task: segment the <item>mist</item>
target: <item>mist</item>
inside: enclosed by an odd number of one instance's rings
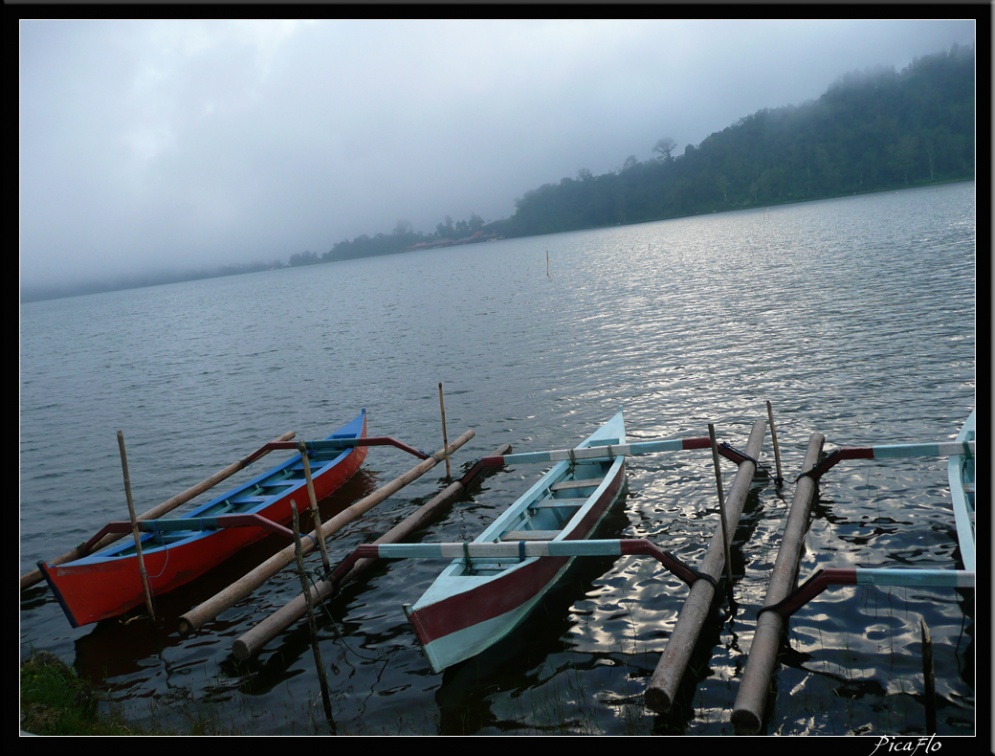
[[[21,286],[55,286],[145,274],[272,261],[285,263],[294,252],[325,252],[340,240],[391,232],[400,220],[428,233],[448,216],[457,221],[477,214],[487,221],[510,217],[525,192],[587,170],[596,175],[620,169],[630,155],[647,161],[658,138],[671,137],[678,153],[759,109],[796,105],[815,99],[846,73],[885,66],[900,70],[920,57],[975,43],[975,20],[463,20],[251,21],[21,20],[19,28],[19,256]]]

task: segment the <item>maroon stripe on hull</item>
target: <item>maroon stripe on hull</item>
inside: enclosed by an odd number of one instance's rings
[[[572,561],[574,557],[542,557],[520,567],[511,569],[508,573],[474,589],[462,592],[413,612],[408,617],[420,642],[425,645],[453,633],[507,613],[546,590],[564,568]],[[590,536],[620,492],[625,474],[624,462],[619,468],[618,473],[588,513],[563,540],[583,540]]]
[[[93,563],[73,563],[44,567],[43,573],[55,591],[72,624],[77,627],[117,616],[144,603],[144,593],[136,556]],[[242,549],[266,537],[270,532],[263,528],[231,528],[214,531],[205,537],[164,549],[152,549],[142,554],[152,596],[161,595],[187,584],[229,558]],[[312,480],[318,501],[326,498],[353,476],[360,469],[368,450],[358,446],[346,459]],[[306,487],[302,487],[257,513],[268,519],[285,525],[292,519],[290,504],[292,498],[301,512],[311,506]]]
[[[409,618],[421,643],[425,645],[437,639],[513,610],[545,589],[571,559],[567,557],[538,559],[473,590],[466,591],[412,613]]]

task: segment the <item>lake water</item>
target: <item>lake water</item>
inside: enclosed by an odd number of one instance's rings
[[[582,563],[516,634],[484,657],[434,675],[405,619],[401,604],[417,599],[443,565],[425,560],[384,563],[324,607],[317,627],[337,734],[622,735],[726,735],[802,459],[812,432],[824,433],[827,447],[950,439],[976,401],[976,212],[974,183],[951,185],[607,229],[504,241],[22,305],[20,325],[20,572],[85,540],[107,521],[128,518],[116,434],[123,430],[137,511],[146,511],[286,431],[317,439],[367,407],[371,435],[391,435],[425,451],[442,447],[438,384],[443,383],[449,439],[471,428],[477,435],[453,457],[454,473],[506,442],[519,451],[568,447],[623,407],[630,441],[704,435],[712,422],[719,440],[743,449],[754,421],[773,406],[786,484],[756,477],[735,539],[733,600],[716,600],[673,710],[659,715],[643,705],[646,688],[687,596],[687,586],[652,563],[633,557]],[[109,705],[138,727],[246,735],[329,733],[306,621],[280,636],[249,662],[235,662],[231,643],[300,591],[297,574],[287,570],[189,637],[139,621],[72,629],[47,587],[28,588],[20,600],[20,650],[50,650],[108,693]],[[973,735],[976,727],[974,591],[837,587],[793,616],[767,708],[766,734],[868,735],[925,733],[919,618],[933,634],[938,734]],[[799,573],[803,578],[828,565],[954,567],[956,548],[944,460],[843,463],[823,477]],[[714,469],[708,451],[632,457],[626,495],[604,525],[608,537],[649,537],[691,565],[699,564],[718,525]],[[520,465],[491,475],[419,536],[424,541],[470,540],[543,471]],[[384,532],[447,485],[442,464],[337,534],[330,543],[333,561]],[[164,616],[179,617],[284,544],[268,540],[227,567],[158,602]],[[325,507],[341,508],[418,463],[397,449],[373,448],[360,475]],[[774,469],[769,434],[760,462]],[[723,464],[726,491],[736,467]]]

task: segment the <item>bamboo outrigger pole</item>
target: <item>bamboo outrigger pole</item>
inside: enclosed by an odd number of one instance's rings
[[[220,613],[248,595],[256,588],[289,564],[295,558],[292,544],[274,555],[230,586],[179,618],[179,629],[182,634],[187,634],[201,627]],[[311,531],[309,543],[305,548],[306,554],[314,548],[316,537],[326,538],[431,469],[447,454],[461,447],[474,436],[473,429],[467,431],[446,448],[439,450],[413,468],[371,494],[354,503],[321,526],[321,531]]]
[[[189,501],[247,466],[270,451],[269,446],[274,443],[290,441],[296,434],[292,431],[288,431],[273,441],[201,482],[140,515],[136,519],[140,521],[156,518]],[[90,549],[84,550],[78,546],[70,551],[48,562],[54,566],[83,557],[120,539],[125,533],[108,535],[95,544]],[[40,570],[36,569],[20,577],[20,589],[23,590],[41,581],[42,577]]]
[[[712,580],[697,580],[692,586],[664,652],[655,670],[645,694],[646,705],[659,712],[669,711],[696,644],[715,593],[715,586],[722,576],[725,559],[725,540],[721,527],[713,537],[699,571],[709,576]],[[746,457],[740,462],[726,501],[726,510],[730,531],[734,533],[743,509],[757,465],[756,460],[761,451],[767,423],[761,419],[755,422],[746,447]]]
[[[759,615],[747,663],[731,717],[736,734],[755,734],[761,728],[770,682],[783,633],[785,621],[777,611],[765,611]],[[798,480],[764,605],[770,606],[782,600],[792,591],[804,544],[804,536],[808,528],[809,512],[818,485],[812,476],[803,475]],[[804,471],[812,470],[818,464],[825,438],[821,433],[812,433],[803,465]]]
[[[233,654],[237,660],[246,660],[257,655],[267,643],[300,619],[307,611],[307,599],[303,594],[297,596],[237,639],[233,645]],[[479,475],[485,472],[487,468],[477,463],[460,480],[455,481],[408,517],[374,542],[378,545],[396,543],[407,537],[436,517],[441,509],[466,490]],[[314,585],[310,591],[311,604],[315,604],[326,600],[334,594],[334,586],[326,579]],[[372,566],[376,559],[360,559],[339,582],[339,586],[347,583]],[[506,444],[494,451],[494,456],[510,452],[510,445]]]
[[[148,577],[144,562],[140,532],[137,522],[131,488],[123,432],[118,430],[117,437],[122,466],[124,484],[129,514],[135,546],[138,567],[148,614],[150,620],[154,621],[155,617]]]

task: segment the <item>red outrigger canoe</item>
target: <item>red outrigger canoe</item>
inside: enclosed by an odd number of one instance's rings
[[[142,557],[152,597],[162,595],[191,581],[268,534],[267,523],[287,523],[292,519],[291,499],[301,511],[309,507],[310,499],[302,456],[298,453],[278,466],[176,518],[143,521],[141,541]],[[39,561],[38,566],[74,627],[116,617],[143,603],[145,596],[134,539],[125,539],[79,559],[55,565]],[[369,448],[354,442],[367,437],[366,410],[322,441],[305,443],[315,497],[321,501],[350,479],[362,466]]]

